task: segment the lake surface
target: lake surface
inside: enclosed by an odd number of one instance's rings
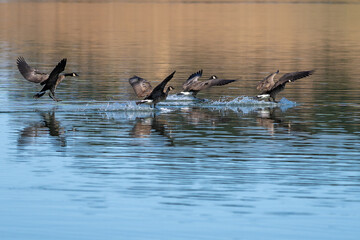
[[[294,1],[277,1],[253,3],[249,1],[160,1],[153,3],[146,1],[127,2],[115,1],[1,1],[0,6],[0,131],[1,158],[0,163],[0,239],[270,239],[360,239],[360,229],[360,67],[360,3],[349,1],[308,1],[301,3]],[[68,58],[66,72],[76,72],[81,76],[64,80],[57,89],[57,97],[64,101],[54,102],[46,95],[39,99],[33,99],[33,95],[42,88],[23,79],[15,64],[18,56],[22,56],[33,66],[47,73],[63,58]],[[166,101],[159,104],[157,109],[135,104],[137,99],[127,80],[134,75],[142,76],[156,85],[174,70],[178,71],[170,83],[175,89]],[[278,98],[279,104],[255,101],[256,83],[279,68],[280,73],[316,69],[315,75],[288,84]],[[239,80],[231,84],[202,91],[198,95],[203,101],[177,95],[188,76],[202,68],[204,80],[214,74],[222,78]]]

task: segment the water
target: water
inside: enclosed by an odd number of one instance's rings
[[[306,4],[278,1],[255,3],[248,1],[190,1],[127,2],[67,1],[0,2],[0,127],[1,164],[0,173],[0,239],[15,239],[358,239],[360,235],[360,151],[360,107],[358,70],[360,66],[360,34],[358,28],[360,6],[355,0],[332,4],[327,1],[310,1]],[[21,78],[15,64],[16,58],[21,55],[36,68],[48,72],[64,57],[68,58],[66,72],[78,72],[81,77],[64,80],[57,89],[57,97],[64,101],[56,103],[46,95],[36,101],[32,96],[41,88]],[[135,105],[136,98],[127,80],[135,74],[149,80],[155,85],[174,70],[178,71],[170,83],[176,90],[156,109]],[[257,94],[255,87],[259,80],[278,69],[283,73],[300,70],[317,69],[314,75],[290,84],[278,97],[279,103],[258,102],[251,98]],[[215,87],[197,94],[204,101],[177,95],[185,78],[202,68],[206,79],[213,74],[223,78],[240,80],[222,87]]]

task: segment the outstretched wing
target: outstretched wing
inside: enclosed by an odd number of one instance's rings
[[[56,82],[58,80],[59,74],[65,70],[67,59],[65,58],[61,60],[52,71],[49,76],[42,91],[45,89],[49,89],[53,86],[55,86],[57,85]]]
[[[287,83],[290,82],[303,78],[307,77],[311,75],[315,72],[315,70],[311,70],[309,71],[303,71],[287,73],[282,76],[275,84],[271,89],[274,89],[279,86]]]
[[[135,93],[139,98],[143,98],[149,95],[152,91],[153,90],[151,84],[146,80],[137,76],[134,76],[128,80],[133,89]]]
[[[43,73],[40,72],[28,65],[24,58],[21,56],[17,58],[17,66],[20,72],[25,79],[31,82],[38,83],[44,82],[49,76],[49,74]]]
[[[260,91],[262,93],[264,93],[272,89],[275,84],[274,79],[274,78],[279,72],[279,70],[277,70],[277,72],[272,73],[266,77],[261,81],[258,83],[256,89]]]
[[[228,84],[237,80],[231,80],[221,79],[215,78],[217,79],[212,79],[205,81],[209,87],[214,86],[220,86]]]
[[[203,81],[204,82],[199,81],[195,82],[190,86],[186,89],[189,91],[195,91],[195,92],[203,90],[209,88],[213,86],[220,86],[225,85],[232,82],[236,81],[237,80],[233,80],[217,79],[209,79],[211,80]]]
[[[156,86],[152,92],[154,92],[163,91],[166,85],[173,77],[176,71],[175,71],[172,73],[163,80],[160,84]]]
[[[183,85],[183,87],[182,85],[184,91],[189,91],[191,90],[190,87],[195,84],[202,75],[203,70],[202,69],[190,75],[189,77]]]

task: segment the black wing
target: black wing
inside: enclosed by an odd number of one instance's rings
[[[65,57],[64,59],[62,59],[52,71],[49,76],[42,91],[50,88],[51,87],[56,85],[56,82],[59,76],[59,74],[65,70],[65,68],[67,60]]]
[[[213,86],[220,86],[228,84],[237,80],[229,80],[223,79],[219,79],[215,78],[217,79],[211,79],[206,81],[210,87]]]
[[[25,79],[31,82],[37,83],[41,83],[45,81],[49,76],[49,74],[43,73],[40,72],[28,65],[24,58],[21,55],[17,60],[17,66],[20,72]]]
[[[163,91],[166,85],[173,77],[176,71],[175,71],[172,73],[163,80],[160,84],[156,86],[152,92]]]

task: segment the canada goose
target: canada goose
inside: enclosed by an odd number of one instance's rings
[[[235,80],[231,80],[219,79],[214,75],[212,75],[208,80],[201,82],[197,80],[202,76],[203,69],[199,71],[190,75],[189,77],[183,85],[183,90],[184,91],[179,94],[186,95],[192,94],[195,97],[199,91],[209,88],[213,86],[218,86],[225,85],[232,82],[237,81]]]
[[[277,94],[284,90],[285,86],[288,82],[292,82],[299,79],[312,75],[315,71],[316,70],[305,71],[293,72],[284,74],[279,80],[275,82],[274,77],[279,73],[278,69],[277,72],[272,73],[266,77],[261,81],[258,84],[256,89],[260,91],[260,95],[257,96],[258,99],[268,99],[271,101],[276,102],[275,98]]]
[[[76,72],[59,74],[64,71],[66,64],[67,59],[62,59],[55,68],[54,68],[50,74],[43,73],[29,66],[25,60],[21,55],[17,60],[17,65],[20,72],[26,80],[36,83],[40,83],[40,85],[45,85],[41,91],[34,96],[34,98],[39,98],[45,94],[46,90],[50,90],[49,95],[54,101],[62,101],[59,99],[55,98],[55,92],[56,88],[65,77],[70,76],[72,77],[79,76]]]
[[[65,68],[67,59],[65,58],[66,59],[62,59],[52,71],[49,76],[44,82],[43,80],[43,85],[45,85],[40,92],[34,95],[34,98],[39,98],[45,94],[48,89],[49,91],[49,97],[53,99],[55,101],[62,101],[56,98],[55,97],[55,90],[57,86],[65,76],[61,77],[59,77],[59,75]]]
[[[152,88],[149,82],[144,79],[135,76],[129,79],[129,82],[133,88],[138,97],[146,97],[142,100],[135,103],[138,104],[136,105],[146,103],[155,108],[158,102],[166,100],[167,97],[169,92],[170,91],[174,89],[172,86],[169,86],[165,92],[164,90],[166,85],[173,77],[176,71],[175,71],[166,78],[158,85],[153,89]]]
[[[49,74],[45,73],[43,73],[32,67],[28,65],[24,58],[24,57],[21,56],[17,58],[17,66],[20,72],[25,79],[31,82],[38,83],[42,85],[46,84],[44,82],[49,78]],[[72,77],[79,76],[77,73],[73,72],[71,73],[64,73],[60,75],[58,81],[62,82],[61,81],[65,78],[64,77],[68,76]]]

